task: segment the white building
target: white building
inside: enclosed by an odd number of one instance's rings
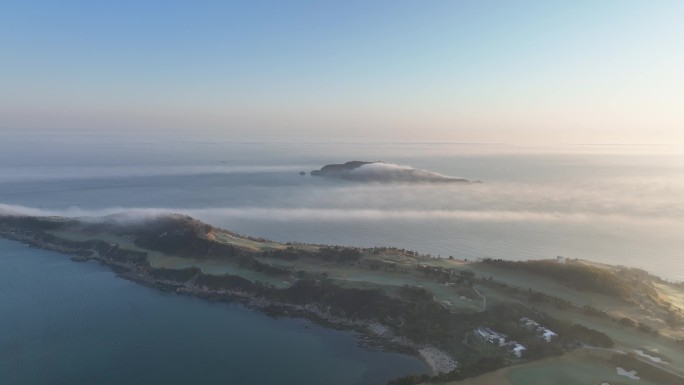
[[[510,341],[505,344],[506,346],[513,355],[518,358],[521,358],[527,349],[525,346],[516,341]]]
[[[504,346],[507,336],[501,333],[496,332],[491,329],[483,327],[480,327],[475,330],[474,334],[478,337],[488,342],[495,344],[499,346]]]
[[[546,328],[542,328],[540,335],[541,335],[541,338],[547,342],[549,342],[554,338],[558,336],[556,333]]]
[[[504,334],[495,331],[489,328],[484,327],[480,327],[474,330],[475,336],[486,342],[494,344],[500,347],[507,348],[512,354],[518,358],[521,358],[524,352],[527,348],[521,344],[516,341],[512,341],[506,342],[507,336]]]
[[[518,343],[516,343],[512,349],[512,353],[518,358],[521,358],[523,354],[523,353],[526,349],[526,347]]]
[[[543,340],[547,342],[551,342],[555,338],[559,335],[558,334],[545,327],[541,326],[540,324],[535,321],[531,319],[526,317],[522,317],[519,321],[520,325],[526,329],[534,332]]]

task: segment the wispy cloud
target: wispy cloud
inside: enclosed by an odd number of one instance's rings
[[[413,210],[407,209],[393,210],[371,209],[318,209],[302,208],[226,207],[216,207],[192,209],[163,207],[157,208],[115,207],[96,209],[85,209],[74,207],[63,209],[45,209],[14,205],[0,204],[0,215],[55,216],[60,216],[92,220],[116,214],[123,214],[116,220],[123,221],[138,221],[153,218],[157,216],[176,213],[188,215],[215,224],[220,224],[226,219],[234,220],[239,219],[277,222],[300,221],[349,221],[353,220],[374,221],[402,220],[415,221],[448,220],[490,222],[570,222],[579,223],[592,221],[611,222],[625,222],[636,221],[670,225],[678,220],[673,218],[635,218],[617,214],[599,215],[593,213],[549,211],[544,212],[503,210]]]
[[[75,167],[65,166],[51,167],[47,166],[35,167],[24,167],[0,168],[0,180],[5,182],[40,181],[80,179],[115,178],[152,176],[176,176],[210,174],[239,174],[285,172],[296,172],[309,169],[313,166],[303,165],[287,165],[281,166],[275,165],[253,166],[218,165],[199,165],[195,166],[103,166],[95,167],[81,166]]]

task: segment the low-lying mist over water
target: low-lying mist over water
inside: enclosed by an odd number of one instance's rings
[[[547,149],[510,147],[504,145],[426,144],[362,145],[355,144],[258,142],[245,143],[189,141],[146,141],[112,142],[74,138],[74,143],[37,141],[21,149],[0,143],[0,212],[12,211],[38,215],[101,216],[128,210],[145,216],[168,212],[183,213],[236,232],[278,240],[366,246],[393,245],[436,255],[466,258],[492,257],[513,259],[550,258],[560,255],[639,267],[671,279],[684,280],[682,223],[684,218],[684,156],[673,151],[619,148],[612,146],[569,146]],[[354,159],[381,160],[400,165],[388,168],[410,167],[445,176],[478,180],[484,183],[384,183],[298,175],[331,163],[342,163]]]

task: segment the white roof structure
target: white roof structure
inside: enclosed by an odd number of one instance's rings
[[[544,328],[542,333],[541,335],[544,340],[548,342],[550,342],[553,338],[558,336],[558,334],[546,328]]]
[[[480,327],[475,330],[475,334],[485,339],[490,342],[499,344],[499,346],[503,346],[507,337],[507,335],[497,332],[489,328],[484,327]]]
[[[544,341],[549,342],[554,338],[558,336],[558,334],[545,327],[541,326],[540,324],[535,321],[531,319],[523,316],[520,320],[520,325],[528,329],[536,332]]]
[[[513,347],[512,351],[515,356],[519,358],[522,357],[522,353],[526,350],[526,347],[518,343]]]

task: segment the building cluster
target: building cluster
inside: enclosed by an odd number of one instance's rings
[[[479,327],[474,331],[474,335],[479,339],[487,343],[490,343],[502,348],[507,348],[516,358],[521,358],[527,348],[516,341],[508,341],[508,336],[502,333],[498,332],[486,327]],[[559,335],[526,316],[519,320],[520,326],[532,332],[545,342],[550,342]]]
[[[522,327],[528,330],[533,332],[543,340],[547,342],[551,342],[555,338],[559,335],[558,334],[543,326],[531,319],[526,317],[522,317],[519,322]]]
[[[504,334],[495,331],[489,328],[484,327],[480,327],[475,330],[475,335],[481,339],[487,342],[492,343],[499,346],[504,346],[505,340],[509,337]]]
[[[512,354],[517,357],[521,358],[526,347],[516,341],[507,341],[508,336],[504,334],[485,327],[480,327],[474,330],[475,336],[479,338],[479,339],[488,343],[491,343],[500,347],[509,349]]]

